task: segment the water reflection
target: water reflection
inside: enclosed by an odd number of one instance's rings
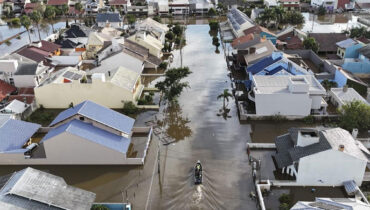
[[[181,106],[177,103],[175,103],[170,106],[169,106],[163,111],[165,115],[164,119],[160,120],[157,121],[158,126],[163,127],[164,127],[165,130],[167,135],[171,138],[176,141],[182,140],[192,135],[192,131],[190,127],[189,128],[189,123],[191,122],[188,117],[183,117],[183,112]]]

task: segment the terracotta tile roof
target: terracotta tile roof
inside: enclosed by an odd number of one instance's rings
[[[8,95],[6,94],[10,94],[16,91],[17,90],[16,87],[13,86],[9,84],[2,80],[0,80],[0,101],[1,101]]]
[[[357,38],[357,40],[365,44],[366,44],[370,43],[370,40],[364,37],[359,37],[361,38]]]
[[[18,90],[18,94],[21,95],[34,95],[34,88],[19,88]]]
[[[35,96],[33,95],[10,95],[8,101],[9,102],[14,101],[12,100],[17,100],[23,102],[25,102],[26,100],[26,104],[32,104],[35,98]]]
[[[61,5],[68,4],[69,0],[48,0],[47,4],[50,5]]]
[[[40,49],[44,51],[52,53],[57,50],[61,48],[61,45],[60,45],[50,42],[42,40],[41,42],[42,46],[38,49]]]
[[[251,33],[255,34],[256,33],[260,33],[262,32],[262,28],[261,30],[260,26],[254,26],[250,28],[243,31],[244,34],[247,35]]]
[[[22,49],[21,49],[18,51],[16,53],[32,60],[38,63],[44,60],[47,56],[51,55],[52,54],[48,52],[37,48],[35,47],[26,47]]]
[[[303,49],[303,42],[296,36],[291,37],[290,39],[286,40],[287,45],[286,46],[287,49]]]
[[[340,8],[345,9],[345,4],[349,4],[350,2],[350,0],[338,0],[337,8],[339,9]]]
[[[111,0],[110,2],[109,0],[109,5],[123,5],[127,4],[127,0]]]
[[[232,47],[236,47],[234,46],[239,45],[252,40],[254,39],[254,37],[253,33],[249,33],[251,34],[248,34],[233,40],[232,44],[231,42]]]
[[[81,11],[76,10],[75,7],[69,7],[69,11],[68,12],[69,14],[73,14],[80,15],[84,13],[84,12],[83,8]]]

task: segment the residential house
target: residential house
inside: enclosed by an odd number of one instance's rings
[[[148,49],[136,43],[126,39],[123,45],[123,52],[134,57],[134,58],[138,58],[138,59],[143,61],[144,63],[144,68],[154,68],[156,69],[162,62],[163,61],[159,58],[150,54]]]
[[[69,0],[47,0],[47,5],[49,5],[60,8],[64,5],[67,5],[69,7],[71,3],[71,1]]]
[[[60,36],[64,39],[61,40],[67,40],[71,41],[76,44],[81,43],[82,45],[86,45],[91,29],[82,25],[78,24],[71,24],[70,28],[69,28]]]
[[[300,11],[300,0],[278,0],[278,1],[283,8],[288,11]]]
[[[101,28],[108,27],[117,28],[122,28],[123,26],[123,21],[119,13],[101,13],[97,14],[96,20],[98,27],[103,27]]]
[[[103,0],[87,0],[87,2],[85,4],[85,14],[92,15],[96,15],[99,11],[99,10],[104,8],[104,4]]]
[[[260,35],[260,37],[266,40],[270,40],[274,46],[275,44],[276,46],[276,41],[277,39],[276,34],[275,34],[271,32],[267,29],[263,27],[260,26],[261,30]]]
[[[0,109],[0,113],[10,114],[15,116],[16,119],[23,119],[27,116],[25,115],[31,114],[31,109],[30,105],[24,102],[22,102],[16,99],[15,99],[10,102],[2,109]]]
[[[315,198],[315,200],[313,201],[299,201],[289,210],[311,210],[330,209],[344,209],[353,210],[370,209],[370,205],[355,198]]]
[[[211,0],[190,0],[190,6],[189,4],[190,9],[190,13],[199,15],[208,14],[209,9],[214,8],[214,6]]]
[[[0,209],[15,209],[19,210],[34,209],[42,209],[46,210],[59,209],[72,209],[89,210],[93,204],[96,196],[94,193],[74,187],[68,185],[62,177],[56,176],[46,172],[28,167],[24,169],[2,177],[0,177],[2,181],[0,193]]]
[[[23,153],[27,151],[27,146],[32,143],[32,136],[40,129],[41,125],[13,119],[12,118],[0,116],[0,154],[4,154],[21,153],[24,159]]]
[[[244,59],[247,66],[255,63],[267,56],[271,55],[272,52],[276,51],[276,49],[275,47],[270,41],[266,40],[252,46],[248,46],[250,47],[244,49],[243,52]]]
[[[0,80],[0,102],[1,102],[5,99],[11,94],[16,92],[17,91],[16,87],[15,87],[12,85],[2,80]]]
[[[330,99],[333,104],[339,108],[348,103],[355,101],[359,101],[365,104],[370,105],[356,90],[352,88],[347,88],[349,87],[345,86],[342,88],[331,88],[329,92]]]
[[[158,1],[154,1],[154,4],[157,9],[159,15],[168,15],[170,11],[169,5],[169,1],[167,0],[156,0]]]
[[[365,77],[365,78],[369,77],[370,73],[370,44],[366,44],[368,45],[362,47],[362,48],[357,49],[358,54],[359,54],[358,58],[346,58],[344,59],[344,63],[342,64],[342,68],[361,77]]]
[[[68,55],[66,56],[53,56],[49,58],[48,59],[51,65],[53,65],[55,68],[60,67],[66,67],[68,66],[73,67],[80,66],[81,64],[82,56],[80,55]]]
[[[121,11],[125,13],[127,12],[127,7],[130,6],[131,6],[131,4],[130,0],[109,0],[109,6],[114,8],[117,11]]]
[[[152,36],[152,35],[145,31],[140,31],[136,33],[136,34],[129,37],[127,39],[140,45],[144,47],[149,49],[149,53],[159,58],[161,58],[163,54],[162,52],[163,46],[162,42],[155,37]]]
[[[274,75],[270,76],[266,75],[254,75],[252,81],[252,90],[249,92],[248,97],[255,105],[256,116],[273,116],[277,115],[286,116],[292,116],[303,117],[315,112],[320,113],[324,113],[327,105],[323,98],[326,94],[326,91],[316,79],[313,75]]]
[[[50,69],[48,66],[44,66],[42,63],[38,63],[30,61],[8,58],[10,59],[2,58],[0,61],[0,74],[1,72],[0,79],[4,80],[4,81],[17,87],[34,87],[38,85],[43,81],[48,78],[49,74],[54,69]]]
[[[89,34],[89,37],[87,43],[85,55],[87,59],[96,59],[99,51],[103,50],[108,47],[112,45],[113,40],[120,42],[123,40],[123,37],[120,37],[121,32],[113,28],[107,27],[100,32],[93,32]]]
[[[337,47],[338,47],[337,54],[337,55],[343,59],[344,58],[357,58],[359,54],[358,51],[358,49],[363,47],[365,45],[357,41],[349,38],[349,39],[344,40],[336,43]]]
[[[149,5],[145,5],[141,6],[131,5],[133,6],[128,6],[127,9],[127,14],[140,15],[149,15],[149,12],[151,16],[152,15],[154,14],[153,8],[154,10],[153,6]]]
[[[272,7],[276,7],[280,5],[279,4],[277,0],[265,0],[263,1],[265,6],[268,8]]]
[[[338,7],[338,0],[312,0],[311,2],[311,6],[315,8],[321,7],[322,6],[329,12],[334,12]]]
[[[369,156],[369,152],[362,143],[354,139],[352,135],[346,130],[339,128],[333,128],[321,130],[315,129],[301,129],[291,128],[289,133],[276,138],[275,143],[278,152],[272,156],[275,164],[276,170],[280,173],[291,177],[295,177],[295,185],[310,186],[341,186],[346,182],[353,180],[355,186],[361,186]]]
[[[41,42],[33,42],[32,44],[28,45],[25,46],[15,51],[13,54],[17,54],[21,56],[29,59],[37,63],[45,62],[47,57],[55,55],[60,55],[60,50],[61,46],[47,41],[42,40]]]
[[[149,32],[153,33],[151,34],[156,34],[158,40],[159,39],[164,45],[165,39],[165,35],[169,30],[169,29],[166,24],[162,24],[156,21],[151,18],[147,18],[143,20],[137,21],[135,26],[136,30],[140,31],[143,30]]]
[[[233,40],[231,44],[231,46],[235,49],[237,49],[242,50],[250,47],[261,42],[261,39],[259,35],[258,34],[254,34],[250,33],[250,34],[242,36]]]
[[[337,52],[337,48],[336,43],[347,39],[347,38],[346,34],[342,33],[309,33],[309,37],[313,37],[316,41],[318,43],[319,47],[318,53],[329,54],[336,54]]]
[[[49,161],[58,162],[66,164],[74,164],[95,165],[106,164],[110,165],[119,164],[128,164],[127,156],[131,142],[131,137],[133,133],[133,127],[135,120],[129,117],[90,101],[85,101],[60,113],[49,125],[52,129],[47,134],[41,141],[38,149],[43,149],[47,158]],[[36,155],[38,151],[33,152]]]
[[[232,31],[233,35],[237,38],[245,35],[244,30],[250,29],[251,28],[256,25],[254,23],[246,14],[235,8],[232,8],[227,15],[227,21]]]
[[[174,15],[188,15],[190,12],[190,5],[189,0],[171,0],[173,1],[168,1],[169,12]]]
[[[34,10],[44,11],[45,10],[45,6],[42,1],[41,2],[31,3],[26,3],[24,6],[23,13],[27,14],[31,14]]]
[[[303,49],[303,42],[302,40],[307,37],[306,33],[303,32],[293,27],[288,27],[288,28],[282,31],[277,33],[276,36],[278,41],[277,42],[277,48],[281,50],[292,50]]]
[[[37,104],[47,108],[67,108],[71,103],[76,104],[80,103],[86,100],[90,100],[110,108],[122,108],[125,102],[130,101],[135,103],[141,94],[144,86],[141,83],[141,74],[130,69],[121,66],[104,73],[94,73],[90,75],[86,75],[86,73],[73,68],[67,68],[53,80],[46,82],[35,88],[35,96]],[[106,99],[110,97],[110,101]]]
[[[256,21],[257,17],[258,19],[260,15],[264,12],[264,8],[256,8],[252,9],[250,17],[253,21]]]

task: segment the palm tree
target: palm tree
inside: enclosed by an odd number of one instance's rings
[[[66,28],[68,28],[69,27],[68,23],[68,19],[67,14],[69,10],[69,8],[67,4],[63,4],[61,8],[62,13],[66,18]]]
[[[56,15],[56,12],[54,7],[52,6],[50,6],[48,5],[45,10],[44,15],[47,18],[51,24],[53,32],[54,34],[54,31],[53,22]]]
[[[229,102],[229,97],[232,97],[232,95],[230,94],[228,89],[224,89],[223,93],[217,96],[217,99],[223,98],[223,108],[225,108],[225,101]]]
[[[34,10],[31,14],[31,19],[34,23],[36,26],[38,30],[39,39],[41,42],[41,37],[40,33],[39,24],[41,23],[42,17],[40,13],[40,12],[35,10],[35,12]]]
[[[30,44],[32,42],[31,39],[29,29],[31,25],[31,20],[28,16],[24,15],[20,18],[21,25],[25,27],[28,33],[29,39]]]
[[[76,17],[76,11],[78,11],[80,13],[81,12],[83,7],[81,3],[79,3],[79,2],[75,4],[75,15]],[[75,17],[75,22],[76,22],[76,18]]]

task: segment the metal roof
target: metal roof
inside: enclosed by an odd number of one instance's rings
[[[343,182],[343,185],[347,193],[348,194],[352,194],[358,191],[358,188],[356,182],[353,180],[349,180],[351,181],[347,181]]]
[[[8,119],[4,120],[0,120],[0,152],[11,152],[17,150],[19,151],[22,147],[37,131],[41,126],[41,125],[33,123],[26,122],[18,120],[11,119]]]
[[[357,41],[354,40],[349,38],[349,39],[344,40],[336,43],[336,45],[340,47],[341,48],[347,48],[356,44],[357,44]]]
[[[67,132],[87,140],[101,145],[125,154],[126,154],[130,144],[130,139],[109,132],[100,128],[93,126],[92,124],[83,122],[75,119],[65,124],[60,125],[52,130],[43,138],[41,142],[44,142],[62,133]]]
[[[355,101],[355,100],[360,101],[366,104],[369,104],[355,89],[351,88],[349,88],[345,91],[343,91],[343,88],[331,88],[331,92],[341,104],[346,104],[344,103]]]
[[[98,122],[114,129],[125,133],[130,134],[135,121],[134,119],[110,109],[97,104],[93,102],[87,100],[79,104],[60,113],[52,122],[49,126],[54,126],[54,125],[71,117],[78,114],[86,117],[94,121]]]
[[[44,172],[31,168],[27,168],[17,172],[16,172],[11,176],[6,176],[0,191],[0,209],[36,209],[40,210],[49,209],[73,209],[86,210],[90,209],[96,196],[94,193],[67,185],[63,178]]]
[[[97,22],[122,22],[122,20],[119,14],[120,13],[98,13],[96,19]]]

